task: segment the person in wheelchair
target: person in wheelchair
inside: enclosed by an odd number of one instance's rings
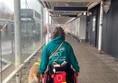
[[[80,68],[77,60],[73,51],[73,49],[69,43],[65,41],[65,33],[62,27],[56,27],[52,34],[52,38],[50,42],[45,46],[42,52],[42,56],[40,66],[40,73],[43,75],[46,71],[47,68],[49,72],[48,73],[48,74],[52,73],[50,74],[54,73],[53,74],[58,71],[65,71],[66,73],[66,83],[75,83],[70,80],[71,79],[72,79],[71,75],[72,77],[74,73],[72,69],[73,68],[75,71],[77,75],[80,71]],[[54,82],[48,82],[51,83],[56,83]],[[58,66],[56,67],[53,66]],[[52,81],[54,81],[53,79]],[[72,68],[71,67],[72,65]]]

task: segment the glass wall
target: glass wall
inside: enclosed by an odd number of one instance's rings
[[[79,37],[79,33],[80,25],[80,18],[78,18],[68,23],[63,27],[65,27],[65,31],[71,33],[73,35],[75,35]],[[74,29],[73,30],[73,28],[74,28]]]
[[[37,0],[21,0],[21,48],[22,52],[20,58],[21,56],[21,64],[35,51],[42,45],[45,43],[45,38],[46,32],[44,28],[43,29],[44,25],[44,10],[45,12],[44,8],[41,3]],[[0,16],[0,83],[9,75],[15,70],[15,65],[18,63],[15,63],[15,43],[14,39],[15,33],[14,34],[15,29],[14,24],[14,12],[12,12],[12,14],[10,13],[9,17],[5,18],[1,18]],[[21,77],[24,77],[23,79],[27,78],[23,76],[27,75],[25,74],[27,73],[28,75],[28,68],[27,68],[24,70],[21,69],[22,73]],[[12,80],[11,83],[16,83],[16,82]],[[27,83],[27,81],[23,82],[22,80],[22,83]],[[3,14],[4,16],[6,15],[4,14]],[[11,1],[13,2],[13,0]],[[15,3],[11,3],[13,4]],[[1,12],[0,14],[1,16]],[[34,59],[35,61],[35,58]],[[33,61],[32,62],[33,64]],[[30,66],[29,67],[30,69]]]

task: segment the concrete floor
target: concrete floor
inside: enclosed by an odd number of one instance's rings
[[[98,54],[97,49],[86,43],[78,42],[74,39],[68,35],[67,34],[66,39],[72,46],[74,50],[76,56],[78,60],[80,67],[79,82],[80,83],[118,83],[118,62],[115,58],[110,56],[111,55],[103,54]]]

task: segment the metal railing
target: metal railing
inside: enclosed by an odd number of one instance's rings
[[[16,69],[4,80],[3,81],[2,83],[16,83],[16,79],[15,81],[16,75],[18,77],[19,76],[18,73],[22,71],[22,74],[26,73],[28,70],[24,71],[25,70],[22,70],[26,68],[26,66],[29,66],[27,65],[31,62],[29,61],[32,60],[33,63],[34,61],[32,59],[37,58],[39,56],[39,52],[42,48],[44,45],[44,44],[40,47],[27,58],[20,66]],[[23,82],[23,81],[27,81],[27,79],[26,79],[22,76],[21,82],[22,81],[22,82],[20,83],[25,83],[27,82]],[[27,67],[27,70],[29,68],[31,67]],[[27,78],[27,77],[26,76],[26,78]],[[26,80],[23,80],[24,79]]]

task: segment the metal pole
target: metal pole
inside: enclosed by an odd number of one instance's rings
[[[0,60],[1,64],[0,62],[1,69],[0,70],[0,74],[1,78],[0,76],[1,80],[0,78],[1,81],[0,82],[2,83],[2,47],[1,43],[2,41],[1,36],[2,30],[0,26]]]
[[[21,16],[20,7],[20,0],[14,0],[14,16],[15,30],[15,66],[16,70],[21,63],[21,18],[20,14]],[[21,83],[20,80],[20,71],[16,77],[16,83]]]
[[[11,44],[12,50],[11,48],[12,51],[12,55],[14,51],[14,47],[13,42],[14,40],[13,35],[13,31],[11,34]]]
[[[41,33],[41,45],[43,42],[43,7],[41,5],[41,13],[42,11],[41,15],[42,13],[41,18],[41,29],[40,27]]]
[[[45,41],[45,37],[44,39],[45,36],[43,35],[45,35],[43,31],[44,31],[44,27],[46,23],[45,23],[44,19],[46,18],[45,12],[45,8],[42,7],[42,25],[43,23],[42,29],[43,27],[42,31],[43,33],[42,34],[43,40],[43,44]]]
[[[102,33],[103,21],[103,1],[101,1],[100,12],[100,16],[99,29],[99,33],[98,46],[98,52],[101,53],[102,41]]]

